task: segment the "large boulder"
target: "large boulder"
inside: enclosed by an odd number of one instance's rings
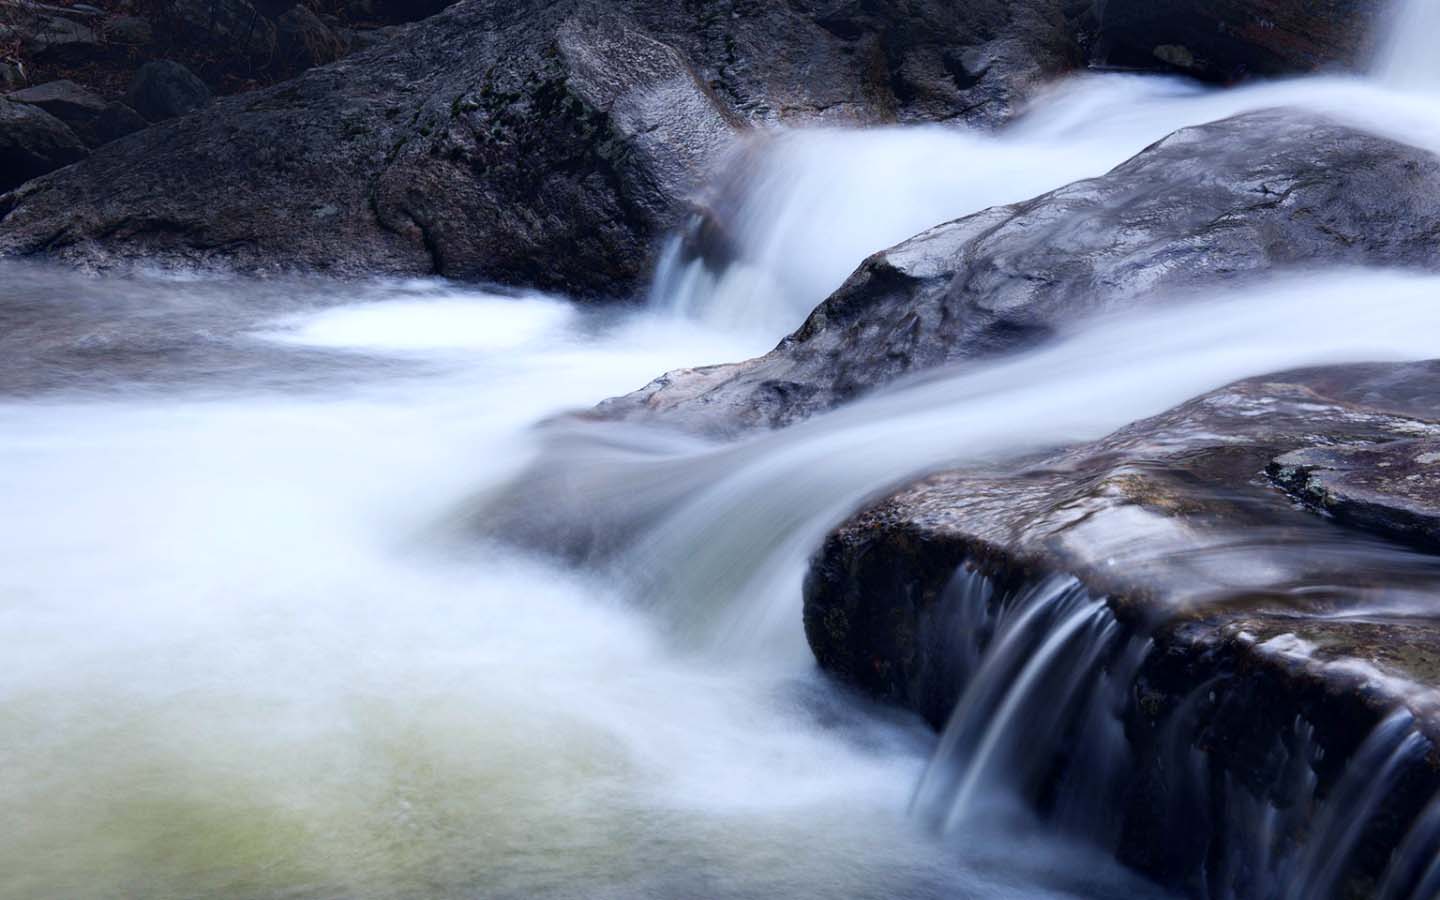
[[[28,180],[84,159],[88,150],[78,136],[62,122],[38,107],[0,98],[0,191],[9,190]]]
[[[769,354],[744,363],[671,372],[638,392],[601,405],[600,416],[655,421],[722,437],[749,429],[783,426],[861,395],[901,376],[948,363],[1009,351],[1035,342],[1065,323],[1090,314],[1182,297],[1189,291],[1305,264],[1440,267],[1440,159],[1427,152],[1297,111],[1273,109],[1178,131],[1102,177],[1079,182],[1027,202],[992,209],[937,227],[871,258],[794,333]]]
[[[25,25],[20,35],[23,48],[29,57],[38,61],[48,63],[74,64],[88,62],[104,54],[105,48],[93,16],[54,15],[40,11],[46,8],[37,6],[32,12],[32,20]]]
[[[180,63],[170,60],[157,60],[145,64],[136,72],[126,95],[126,104],[148,120],[157,122],[178,117],[204,106],[211,98],[211,91],[201,80]]]
[[[25,103],[42,109],[66,124],[89,145],[93,147],[103,142],[99,136],[99,120],[107,107],[107,102],[95,93],[69,80],[57,80],[6,94],[5,98],[15,102]]]
[[[1205,0],[1104,0],[1096,6],[1101,10],[1095,55],[1102,63],[1126,68],[1169,69],[1212,81],[1233,81],[1248,75],[1274,75],[1310,72],[1318,69],[1353,67],[1365,61],[1377,23],[1393,4],[1388,0]]]
[[[541,3],[465,0],[434,17],[399,30],[384,43],[274,88],[216,103],[212,108],[102,151],[76,172],[30,186],[0,202],[0,253],[45,253],[98,265],[138,258],[263,270],[292,269],[440,274],[532,285],[584,296],[633,295],[652,265],[658,237],[677,222],[694,192],[726,152],[737,129],[756,122],[879,122],[944,118],[987,120],[1002,117],[1040,80],[1076,61],[1059,0],[992,0],[962,5],[918,0],[860,4],[720,2],[699,7],[635,0],[602,4],[581,0]]]
[[[1440,631],[1432,606],[1440,575],[1434,559],[1365,538],[1311,512],[1265,482],[1264,471],[1343,521],[1429,543],[1440,506],[1440,481],[1428,473],[1440,427],[1440,363],[1340,367],[1279,374],[1230,385],[1096,441],[1039,459],[936,474],[872,505],[833,532],[813,561],[805,589],[805,630],[822,667],[870,694],[910,707],[941,728],[956,709],[931,786],[920,805],[959,803],[957,786],[997,751],[1010,762],[984,770],[1006,778],[1044,815],[1112,848],[1122,859],[1193,896],[1274,896],[1275,885],[1309,888],[1295,897],[1429,897],[1434,893],[1410,887],[1435,853],[1437,833],[1417,818],[1440,784],[1427,756],[1440,746]]]

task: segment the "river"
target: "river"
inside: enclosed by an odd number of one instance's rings
[[[747,223],[740,262],[720,279],[673,264],[662,270],[648,306],[600,311],[551,297],[427,281],[351,283],[153,275],[94,278],[8,262],[0,276],[0,647],[0,897],[309,898],[1145,898],[1165,895],[1001,802],[941,833],[908,811],[937,738],[917,720],[854,697],[819,674],[802,641],[798,577],[821,535],[874,491],[941,464],[1091,437],[1236,378],[1310,362],[1440,357],[1440,279],[1381,272],[1322,273],[1160,314],[1101,322],[1024,358],[890,392],[785,432],[719,447],[637,428],[616,436],[554,416],[636,388],[665,370],[763,353],[868,254],[932,224],[1101,173],[1177,127],[1276,104],[1310,107],[1440,151],[1440,104],[1427,69],[1393,61],[1374,78],[1323,77],[1219,91],[1152,76],[1088,75],[1055,87],[1024,120],[997,136],[925,128],[779,135],[735,195]],[[579,490],[644,507],[650,529],[612,566],[579,566],[475,536],[494,496],[539,459],[558,459]],[[1300,314],[1314,324],[1301,334],[1282,326]]]

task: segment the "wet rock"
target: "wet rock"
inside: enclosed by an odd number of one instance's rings
[[[521,4],[466,0],[423,22],[401,29],[369,49],[277,87],[229,101],[98,158],[67,179],[10,199],[0,230],[0,253],[46,253],[99,266],[142,257],[178,265],[207,264],[258,270],[310,268],[332,271],[427,272],[537,286],[589,297],[633,296],[648,275],[659,236],[674,225],[737,131],[750,123],[1003,118],[1034,84],[1077,60],[1059,0],[963,4],[887,2],[837,10],[829,3],[757,4],[728,0],[699,9],[639,0],[602,4],[580,0]]]
[[[85,145],[75,133],[62,122],[38,107],[0,98],[0,192],[8,191],[27,181],[83,159],[87,153]]]
[[[98,120],[107,108],[106,101],[94,93],[69,80],[58,80],[7,94],[6,99],[34,106],[44,110],[67,125],[91,147],[102,143],[98,131]]]
[[[1128,68],[1169,69],[1212,81],[1232,81],[1248,75],[1277,75],[1310,72],[1318,69],[1352,67],[1364,62],[1375,25],[1391,6],[1386,0],[1336,0],[1322,4],[1293,0],[1223,0],[1201,3],[1190,0],[1108,0],[1100,5],[1095,55],[1104,64]]]
[[[1085,315],[1181,298],[1191,291],[1308,263],[1408,266],[1433,270],[1440,262],[1432,249],[1440,239],[1440,158],[1303,112],[1276,109],[1178,131],[1102,177],[1079,182],[1032,200],[944,224],[872,257],[796,331],[769,354],[749,362],[669,373],[640,391],[601,405],[599,415],[652,421],[709,434],[730,435],[752,428],[780,427],[839,404],[906,374],[957,361],[997,354],[1035,343],[1058,326]]]
[[[1334,814],[1354,818],[1353,844],[1317,850],[1344,854],[1332,870],[1312,859],[1317,896],[1371,896],[1426,799],[1440,788],[1424,754],[1440,739],[1440,622],[1434,609],[1440,566],[1434,558],[1348,530],[1346,521],[1372,528],[1369,508],[1357,518],[1315,516],[1257,477],[1272,460],[1291,471],[1285,482],[1332,487],[1357,505],[1378,504],[1389,523],[1399,510],[1433,510],[1440,486],[1410,482],[1402,503],[1385,462],[1421,467],[1440,437],[1440,362],[1304,370],[1240,382],[1086,444],[1036,460],[936,474],[870,506],[832,533],[812,562],[805,586],[805,631],[822,667],[862,690],[915,710],[940,728],[974,673],[970,661],[988,645],[995,610],[1056,577],[1072,579],[1103,603],[1131,663],[1111,655],[1084,685],[1067,685],[1079,710],[1093,697],[1116,715],[1107,749],[1124,769],[1104,796],[1087,796],[1087,841],[1104,833],[1121,859],[1194,897],[1219,884],[1246,896],[1269,896],[1253,867],[1236,865],[1236,855],[1293,882],[1303,873],[1283,866],[1286,835],[1247,832],[1264,814],[1289,823],[1297,840],[1326,829],[1326,819],[1298,790],[1343,796],[1348,763],[1367,754],[1367,737],[1397,723],[1418,751],[1382,773],[1398,742],[1359,769],[1363,783],[1388,779],[1374,806]],[[1044,816],[1061,814],[1061,798],[1105,780],[1092,770],[1067,780],[1072,761],[1091,759],[1074,731],[1028,749],[1044,776],[1027,797]],[[956,594],[956,580],[979,578],[986,590]],[[1293,763],[1304,765],[1291,780],[1278,774]]]
[[[182,116],[204,106],[210,101],[211,93],[201,80],[180,63],[169,60],[160,60],[147,63],[138,70],[126,95],[126,104],[149,121],[157,122]]]
[[[95,122],[96,136],[100,144],[108,143],[148,127],[149,122],[135,110],[123,103],[113,102],[108,104]]]
[[[1440,549],[1440,442],[1421,440],[1400,440],[1373,445],[1314,447],[1291,452],[1277,458],[1269,467],[1270,475],[1300,501],[1343,522],[1433,549]]]

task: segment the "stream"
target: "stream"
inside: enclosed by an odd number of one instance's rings
[[[769,137],[749,175],[725,187],[744,227],[737,263],[718,275],[669,257],[645,306],[597,310],[554,297],[426,280],[365,282],[149,275],[92,277],[16,262],[0,266],[0,668],[0,897],[484,898],[1161,898],[1167,894],[1001,802],[938,828],[910,808],[938,739],[920,720],[854,696],[819,673],[801,632],[799,578],[823,534],[875,493],[924,471],[1088,439],[1238,378],[1311,363],[1440,357],[1440,278],[1387,271],[1316,272],[1143,315],[1094,321],[1025,356],[909,382],[793,428],[721,446],[635,426],[602,427],[563,417],[676,368],[742,359],[765,352],[868,255],[930,225],[1100,174],[1177,128],[1272,105],[1304,106],[1440,152],[1438,76],[1402,45],[1369,78],[1328,76],[1216,90],[1161,77],[1093,73],[1059,84],[999,136],[935,128],[800,132]],[[498,496],[543,463],[645,527],[617,559],[585,567],[475,534]]]

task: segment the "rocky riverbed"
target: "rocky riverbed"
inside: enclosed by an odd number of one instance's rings
[[[21,662],[3,681],[1,805],[31,825],[0,844],[0,895],[103,896],[116,883],[156,896],[592,896],[970,896],[1428,900],[1440,894],[1440,467],[1440,74],[1424,36],[1440,22],[1428,3],[1369,0],[718,2],[55,2],[0,0],[0,421],[1,485],[21,514],[7,536],[0,636]]]

